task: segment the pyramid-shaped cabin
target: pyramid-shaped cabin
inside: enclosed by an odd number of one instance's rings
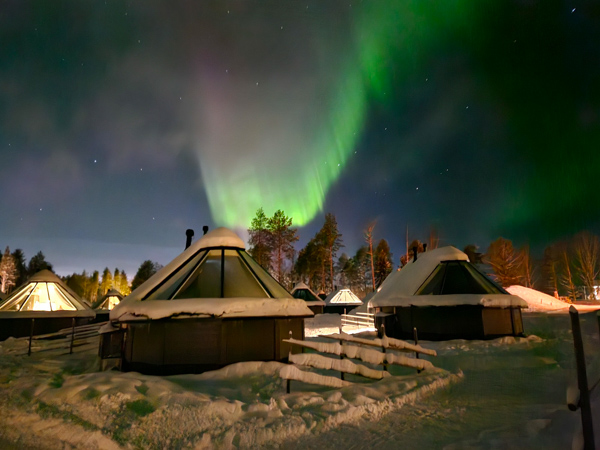
[[[72,326],[74,320],[76,325],[83,325],[94,319],[95,315],[94,311],[87,306],[80,297],[67,287],[61,279],[49,270],[43,270],[32,276],[25,284],[18,288],[0,304],[0,341],[10,337],[18,337],[29,336],[33,329],[33,335],[47,334]]]
[[[388,336],[404,339],[413,337],[413,328],[417,329],[419,338],[429,340],[464,339],[488,339],[509,335],[523,335],[521,308],[526,308],[527,304],[517,296],[511,295],[484,275],[470,263],[466,254],[451,246],[419,254],[417,259],[410,262],[401,270],[390,274],[377,293],[369,300],[369,308],[375,311],[376,326],[381,333],[384,329]]]
[[[295,298],[301,299],[305,301],[307,305],[313,313],[318,314],[323,313],[325,303],[320,297],[311,290],[309,286],[302,282],[298,282],[294,287],[291,292],[292,296]]]
[[[101,322],[105,321],[109,319],[109,313],[114,307],[120,303],[123,298],[123,296],[118,290],[114,289],[109,289],[106,294],[97,300],[91,307],[96,311],[96,322]]]
[[[122,370],[133,370],[148,373],[189,373],[210,370],[241,361],[286,361],[291,346],[281,341],[291,336],[302,340],[304,334],[304,318],[314,316],[303,300],[295,299],[255,261],[245,252],[244,243],[235,233],[225,228],[218,228],[205,235],[129,295],[110,312],[110,320],[114,331],[106,333],[102,340],[101,354],[104,359],[118,357]]]
[[[341,289],[328,295],[325,300],[326,305],[324,309],[324,313],[344,314],[362,305],[364,303],[349,289]]]

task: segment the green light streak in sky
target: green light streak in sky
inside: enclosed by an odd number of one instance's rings
[[[420,55],[442,27],[428,25],[429,20],[439,23],[444,14],[460,12],[459,2],[455,2],[445,10],[439,5],[429,8],[418,2],[375,2],[361,8],[349,21],[349,36],[336,44],[319,43],[327,48],[328,54],[317,73],[285,73],[278,82],[286,85],[285,92],[269,91],[245,104],[246,108],[243,114],[232,109],[244,109],[237,104],[227,108],[217,94],[213,104],[208,100],[208,108],[225,109],[224,126],[217,118],[210,128],[213,138],[200,143],[199,159],[204,184],[215,224],[247,228],[257,209],[262,207],[268,216],[279,208],[292,218],[295,225],[302,226],[310,222],[323,208],[327,193],[344,169],[361,135],[371,99],[382,102],[391,94],[390,89],[398,89],[406,74],[417,66]],[[254,94],[244,91],[241,97],[246,101]],[[229,115],[244,115],[232,120]],[[400,55],[402,59],[400,65],[396,59]],[[405,66],[398,72],[398,65]]]

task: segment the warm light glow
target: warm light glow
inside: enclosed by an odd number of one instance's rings
[[[115,296],[112,296],[108,297],[106,304],[108,307],[107,309],[111,310],[117,305],[121,302],[120,301],[119,297]]]

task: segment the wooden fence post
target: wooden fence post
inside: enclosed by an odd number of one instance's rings
[[[383,322],[381,327],[382,331],[382,350],[384,354],[386,353],[386,349],[384,345],[383,344],[383,339],[386,335],[385,330],[385,325]],[[383,370],[387,371],[388,369],[386,357],[384,357],[384,361],[382,367],[383,365]]]
[[[593,425],[591,412],[590,399],[585,359],[581,330],[578,311],[572,305],[569,309],[574,345],[577,372],[578,386],[580,393],[580,399],[579,403],[581,410],[583,436],[584,438],[584,450],[593,450],[595,447]]]
[[[413,336],[415,344],[416,345],[418,345],[418,335],[417,328],[415,327],[413,327]],[[419,353],[418,351],[415,351],[415,358],[418,359],[420,358]],[[419,369],[417,369],[417,373],[419,373],[422,371]]]
[[[31,322],[30,335],[28,349],[28,356],[32,355],[31,354],[31,351],[32,339],[34,332],[34,325],[35,319],[33,318],[32,317]]]
[[[72,321],[72,332],[71,336],[70,349],[69,354],[72,354],[73,352],[74,341],[75,329],[75,319],[73,316]]]
[[[286,392],[288,395],[291,391],[291,380],[288,378],[286,381]],[[289,344],[288,363],[290,363],[290,361],[292,353],[291,348],[292,348],[292,344]],[[293,337],[293,335],[292,330],[289,330],[289,338],[292,339]]]

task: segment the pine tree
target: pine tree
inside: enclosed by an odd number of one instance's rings
[[[283,282],[284,269],[285,261],[289,259],[293,259],[294,251],[293,243],[298,241],[297,230],[292,228],[292,219],[286,216],[282,210],[277,210],[269,220],[270,244],[272,251],[275,277],[279,282]]]
[[[372,284],[373,293],[376,289],[375,271],[374,268],[374,263],[373,240],[373,231],[376,224],[373,224],[368,226],[364,234],[365,240],[368,246],[368,253],[370,260]]]
[[[4,293],[8,293],[11,289],[16,283],[17,275],[17,271],[15,261],[13,256],[10,252],[9,246],[7,246],[0,262],[0,292]]]
[[[129,285],[129,284],[127,275],[124,270],[121,271],[120,282],[118,288],[117,288],[120,293],[124,296],[130,295],[131,289]]]
[[[337,252],[342,246],[342,236],[338,231],[336,218],[333,214],[329,213],[325,215],[325,221],[323,226],[319,232],[318,235],[326,254],[327,261],[322,262],[327,264],[329,272],[329,283],[330,291],[334,291],[334,266],[333,262]]]
[[[265,270],[269,270],[271,266],[271,251],[270,244],[271,240],[269,228],[269,219],[265,214],[263,208],[259,208],[256,212],[256,216],[252,220],[250,228],[248,229],[249,235],[249,245],[250,243],[249,253]]]
[[[91,303],[97,302],[96,301],[98,297],[99,283],[99,273],[98,271],[94,271],[89,279],[89,281],[87,297]]]
[[[54,266],[45,260],[45,255],[40,251],[32,257],[29,262],[27,270],[29,276],[31,276],[42,270],[48,270],[52,271]]]
[[[132,281],[131,290],[134,290],[147,280],[159,270],[162,266],[158,263],[147,260],[141,264]]]
[[[115,268],[113,275],[112,284],[111,288],[117,290],[118,290],[120,285],[121,279],[121,274],[118,268]]]
[[[15,249],[12,254],[14,259],[17,272],[17,277],[14,285],[19,286],[26,282],[27,276],[27,269],[25,263],[26,259],[24,254],[21,249]]]
[[[100,286],[100,296],[104,296],[107,292],[112,286],[113,280],[111,272],[108,268],[105,268],[102,274],[102,276]]]
[[[381,239],[378,244],[375,251],[375,256],[374,271],[376,283],[376,287],[380,286],[388,275],[392,272],[393,267],[392,256],[388,242],[384,239]]]

